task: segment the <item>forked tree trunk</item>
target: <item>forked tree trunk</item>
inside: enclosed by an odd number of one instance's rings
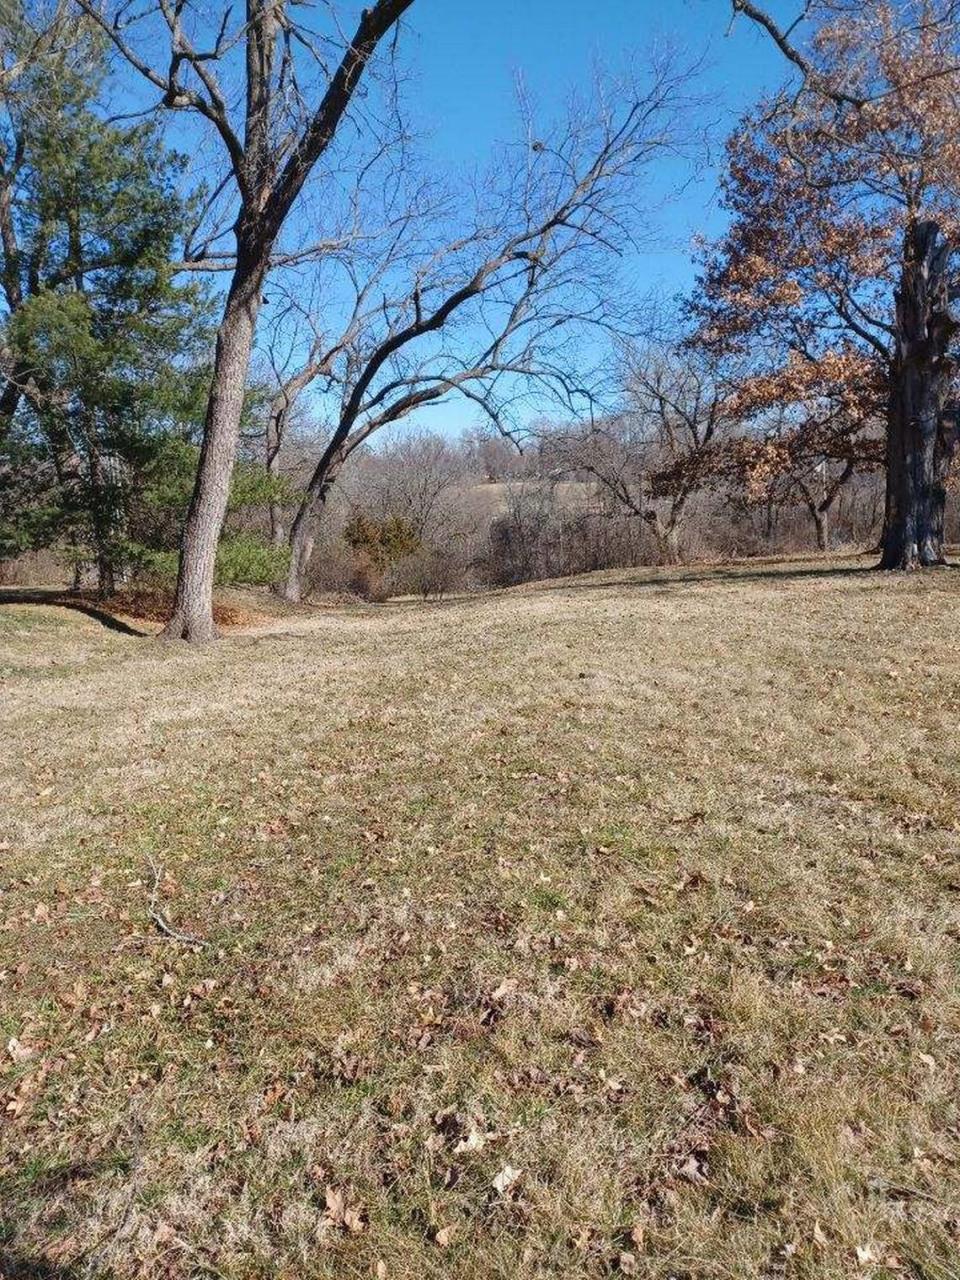
[[[812,512],[815,527],[817,547],[819,551],[824,553],[829,550],[829,519],[828,512],[814,508]]]
[[[949,246],[935,221],[912,224],[906,233],[901,283],[896,296],[896,337],[891,367],[887,435],[887,471],[886,510],[880,567],[886,569],[910,569],[944,563],[944,515],[947,473],[956,444],[956,416],[948,412],[947,404],[954,364],[949,354],[949,345],[957,326],[949,314],[948,289]]]
[[[307,575],[313,552],[317,526],[328,489],[333,482],[332,477],[327,486],[316,494],[306,493],[291,527],[289,540],[290,554],[287,576],[281,591],[282,597],[290,603],[302,602],[307,581]]]
[[[267,259],[259,256],[245,265],[238,265],[217,337],[213,373],[196,479],[182,535],[180,564],[172,615],[162,634],[166,639],[182,639],[202,644],[215,638],[212,603],[216,552],[226,510],[235,458],[256,321],[260,306]]]
[[[307,580],[307,575],[313,552],[317,526],[326,498],[342,468],[343,460],[338,458],[325,468],[321,465],[314,474],[291,526],[289,539],[290,557],[287,576],[279,594],[290,603],[299,603],[303,598]]]

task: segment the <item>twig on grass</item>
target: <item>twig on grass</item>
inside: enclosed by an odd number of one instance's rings
[[[163,866],[155,864],[151,860],[150,865],[154,878],[149,901],[149,916],[156,926],[164,935],[172,940],[188,945],[197,946],[202,948],[208,945],[206,940],[176,930],[158,904],[158,893],[164,870]]]

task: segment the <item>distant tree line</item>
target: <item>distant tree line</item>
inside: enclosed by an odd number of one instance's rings
[[[346,39],[335,16],[252,0],[242,21],[159,0],[134,9],[89,0],[21,1],[0,13],[0,559],[6,575],[25,572],[23,554],[53,556],[75,585],[109,595],[137,580],[170,595],[169,637],[210,639],[214,583],[267,583],[293,602],[319,590],[440,592],[605,567],[815,547],[877,546],[884,567],[909,568],[944,562],[958,425],[953,301],[958,237],[960,23],[949,0],[814,0],[785,28],[751,0],[732,0],[733,15],[776,42],[791,77],[784,89],[750,108],[728,139],[721,194],[730,224],[718,241],[700,245],[698,284],[677,307],[654,307],[622,261],[650,235],[643,184],[661,160],[697,152],[695,70],[662,56],[636,78],[586,93],[553,128],[522,109],[519,134],[472,184],[451,183],[416,161],[403,120],[396,33],[415,0],[377,0]],[[460,439],[425,429],[457,398],[473,408],[479,427]],[[201,171],[190,152],[207,135],[215,145]],[[119,88],[130,112],[107,111]]]

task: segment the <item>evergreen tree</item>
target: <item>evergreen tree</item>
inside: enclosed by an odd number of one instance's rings
[[[177,188],[183,159],[166,149],[153,122],[123,127],[103,121],[95,111],[99,55],[89,40],[86,59],[77,58],[53,80],[39,62],[6,94],[0,195],[5,196],[2,275],[7,314],[3,324],[4,396],[0,418],[0,554],[66,539],[77,562],[95,563],[100,593],[109,594],[135,554],[130,518],[139,481],[170,433],[188,435],[196,425],[194,406],[205,388],[196,368],[205,335],[205,300],[196,285],[179,283],[172,264],[189,211]]]

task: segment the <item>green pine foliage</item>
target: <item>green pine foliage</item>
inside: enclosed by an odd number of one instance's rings
[[[101,588],[110,588],[129,565],[137,509],[147,508],[140,489],[161,458],[184,458],[171,441],[187,445],[197,433],[207,374],[203,361],[209,346],[209,303],[201,288],[177,275],[174,264],[191,207],[177,191],[184,160],[166,148],[154,123],[119,126],[102,121],[93,109],[98,76],[70,71],[53,81],[47,76],[21,86],[16,103],[6,102],[6,155],[19,151],[19,173],[11,219],[17,247],[5,247],[2,275],[7,309],[2,334],[7,376],[22,389],[14,414],[0,424],[0,555],[59,542],[75,559],[96,564]]]

